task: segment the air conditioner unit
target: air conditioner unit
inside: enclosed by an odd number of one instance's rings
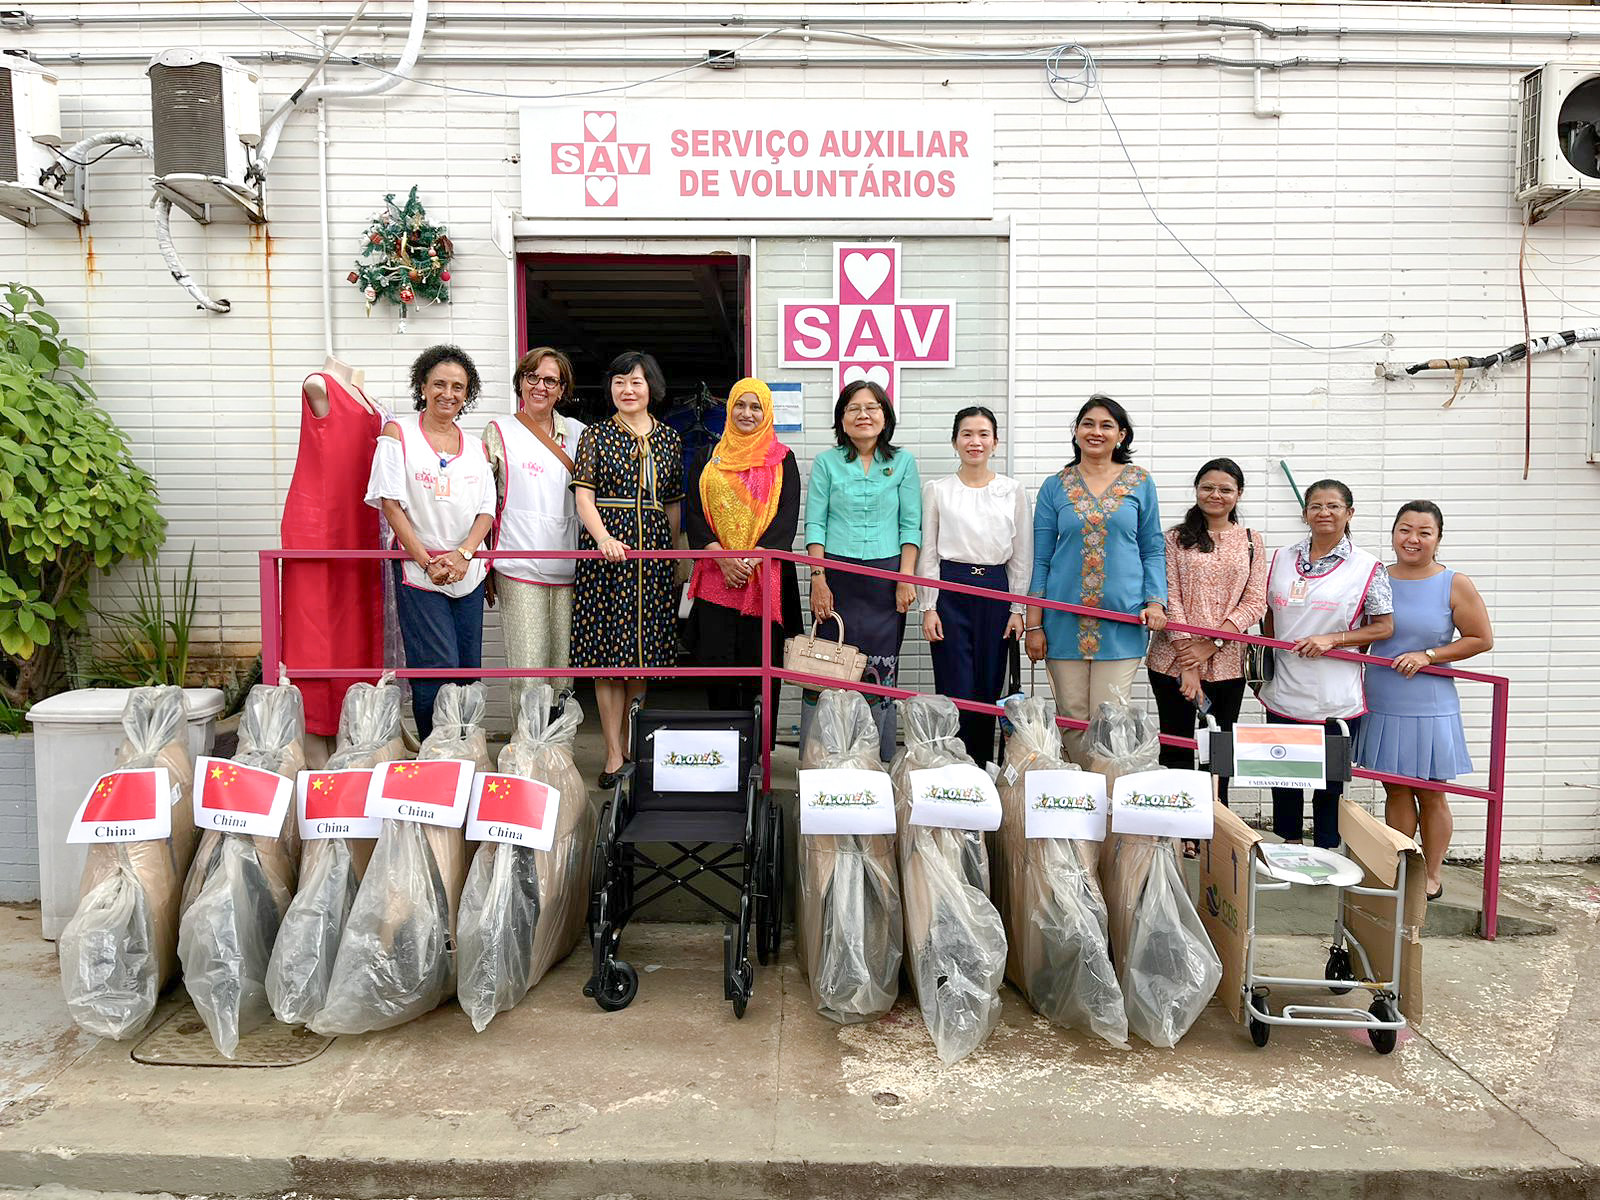
[[[146,69],[151,82],[152,122],[156,187],[197,220],[205,223],[218,211],[237,211],[258,222],[262,220],[259,187],[252,174],[249,149],[259,143],[261,130],[259,76],[234,60],[219,54],[177,47],[155,57]]]
[[[1560,207],[1600,208],[1600,63],[1550,63],[1522,77],[1517,153],[1516,201],[1529,207],[1534,220]]]
[[[15,55],[0,56],[0,208],[5,215],[30,226],[35,223],[33,214],[42,207],[60,209],[65,202],[61,183],[65,177],[51,148],[62,145],[57,77],[34,62]]]

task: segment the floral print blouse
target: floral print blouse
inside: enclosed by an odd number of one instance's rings
[[[1166,533],[1166,556],[1169,590],[1168,619],[1173,622],[1216,629],[1229,620],[1241,632],[1252,632],[1265,613],[1269,559],[1261,535],[1235,524],[1213,538],[1213,551],[1179,547],[1176,528]],[[1228,641],[1199,669],[1200,679],[1208,681],[1236,679],[1244,676],[1244,643]],[[1163,632],[1153,635],[1148,654],[1149,670],[1178,677],[1177,648],[1189,635]]]

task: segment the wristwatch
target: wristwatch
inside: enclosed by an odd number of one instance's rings
[[[1226,644],[1226,640],[1220,637],[1216,637],[1212,639],[1216,647],[1219,649],[1223,648]]]
[[[458,546],[456,552],[460,554],[466,561],[471,561],[474,556],[474,551],[465,546]]]
[[[1435,650],[1431,648],[1425,649],[1424,653],[1430,663],[1436,662],[1436,657]]]

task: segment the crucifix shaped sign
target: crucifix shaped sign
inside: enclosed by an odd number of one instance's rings
[[[831,367],[834,373],[834,394],[851,382],[861,378],[879,384],[894,402],[901,368],[954,366],[953,303],[946,301],[909,300],[901,296],[900,246],[890,243],[834,243],[834,297],[825,300],[784,302],[781,306],[781,365],[785,367]]]

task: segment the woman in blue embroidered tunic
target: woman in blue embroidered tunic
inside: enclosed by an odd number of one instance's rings
[[[1107,621],[1031,606],[1026,613],[1026,649],[1031,661],[1046,660],[1059,715],[1085,721],[1107,699],[1128,698],[1149,630],[1164,629],[1167,586],[1164,537],[1154,484],[1145,470],[1130,463],[1134,432],[1124,407],[1109,397],[1096,393],[1081,407],[1074,426],[1074,455],[1068,466],[1041,486],[1034,515],[1032,596],[1140,615],[1142,624]],[[1082,732],[1070,731],[1063,738],[1067,754],[1081,766],[1089,766]]]

